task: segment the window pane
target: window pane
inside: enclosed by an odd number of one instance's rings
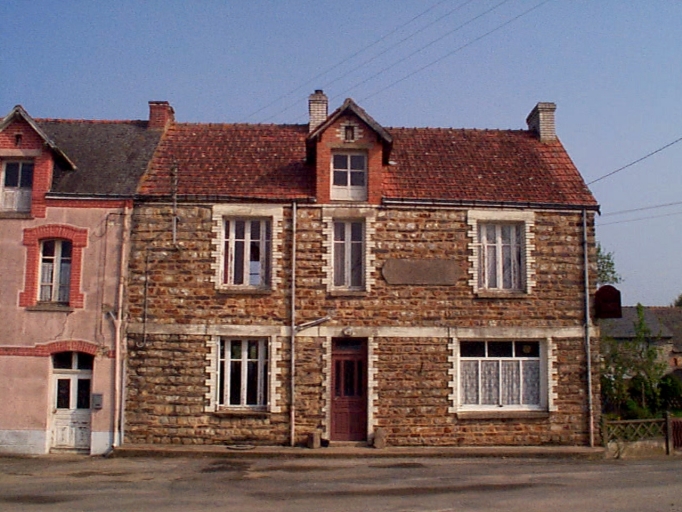
[[[60,352],[52,355],[53,363],[53,369],[72,369],[72,356],[73,352]]]
[[[499,405],[499,361],[485,361],[481,361],[481,403],[485,405]]]
[[[335,154],[334,156],[333,154],[333,168],[336,169],[348,169],[348,155],[339,154]]]
[[[338,242],[334,244],[334,286],[345,286],[345,244],[342,242]]]
[[[79,409],[90,409],[90,399],[91,379],[78,379],[77,388],[77,403],[76,407]]]
[[[248,359],[257,360],[258,358],[258,348],[259,342],[257,341],[249,341],[248,344],[248,356],[247,354]]]
[[[461,392],[462,396],[461,397],[463,404],[473,405],[478,404],[479,400],[478,399],[479,365],[478,361],[461,361],[461,382],[462,388]]]
[[[7,163],[5,166],[5,186],[10,187],[17,187],[19,183],[19,163]]]
[[[33,167],[34,167],[33,163],[23,163],[21,171],[20,182],[20,187],[25,188],[32,188],[33,174]]]
[[[502,243],[505,244],[510,244],[512,239],[512,232],[513,226],[509,225],[502,225],[501,227]]]
[[[523,404],[528,405],[540,405],[540,360],[527,360],[523,362]]]
[[[245,245],[243,241],[236,241],[234,245],[234,259],[233,280],[233,284],[244,284],[244,253]]]
[[[460,342],[460,357],[485,357],[485,342]]]
[[[70,260],[72,255],[72,244],[70,241],[66,240],[62,240],[60,244],[61,246],[61,257],[63,260],[66,259]]]
[[[246,405],[258,405],[257,395],[258,387],[258,363],[255,361],[251,361],[247,363],[247,376]]]
[[[495,246],[489,246],[485,248],[486,252],[486,263],[487,267],[485,271],[487,276],[487,286],[491,288],[497,288],[497,252]]]
[[[356,392],[355,381],[356,377],[355,368],[355,361],[349,360],[343,361],[344,365],[344,392],[343,396],[347,397],[351,397],[356,396]]]
[[[351,225],[351,241],[362,241],[363,239],[363,223],[361,222],[353,222]]]
[[[515,342],[515,357],[539,357],[539,342]]]
[[[245,236],[245,221],[241,221],[237,220],[239,221],[234,221],[234,235],[235,239],[244,240]]]
[[[232,359],[241,360],[241,341],[232,341],[231,343],[231,347],[230,358]]]
[[[219,363],[219,367],[218,369],[219,373],[218,388],[218,405],[225,405],[225,373],[226,369],[225,362],[222,358]]]
[[[57,379],[57,392],[56,409],[70,409],[70,379]]]
[[[353,243],[351,246],[351,280],[350,285],[353,287],[361,287],[363,283],[363,248],[361,243]]]
[[[93,370],[94,356],[89,354],[83,353],[77,353],[77,368],[84,370]]]
[[[251,242],[250,249],[249,276],[249,284],[252,286],[258,286],[262,284],[261,279],[262,266],[261,264],[260,243],[255,242]]]
[[[364,171],[362,172],[351,172],[351,186],[364,186],[365,184],[365,175]]]
[[[334,225],[334,240],[337,241],[344,241],[345,239],[345,224],[341,222],[335,222]]]
[[[253,221],[251,222],[251,226],[250,239],[253,240],[260,240],[261,234],[261,222],[259,221]]]
[[[364,155],[351,155],[350,159],[351,161],[351,167],[350,165],[351,170],[365,170],[366,168],[365,163],[366,159]]]
[[[501,401],[502,405],[516,405],[520,404],[520,376],[519,361],[501,361],[501,376],[502,380],[501,385]]]
[[[502,246],[503,266],[503,289],[510,289],[514,288],[513,284],[512,275],[512,261],[511,246]]]
[[[512,357],[512,346],[513,346],[512,342],[488,342],[488,357]]]
[[[45,257],[54,257],[55,253],[56,240],[45,240],[42,244],[42,255]]]
[[[336,170],[333,174],[333,185],[336,186],[347,186],[348,184],[348,172],[344,171],[340,171]]]
[[[242,366],[240,361],[232,361],[230,364],[230,399],[229,401],[230,405],[241,405],[241,366]]]

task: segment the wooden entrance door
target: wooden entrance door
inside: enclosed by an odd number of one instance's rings
[[[367,364],[366,339],[350,338],[348,339],[334,339],[332,350],[332,394],[331,417],[331,440],[342,441],[362,441],[367,439]]]

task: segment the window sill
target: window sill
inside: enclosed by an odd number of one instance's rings
[[[463,420],[506,419],[549,419],[549,411],[500,410],[480,411],[475,411],[460,411],[456,413],[456,418]]]
[[[366,290],[352,290],[336,289],[329,292],[329,296],[334,297],[364,297],[368,294]]]
[[[39,303],[32,306],[27,307],[26,310],[29,311],[54,312],[71,313],[75,309],[66,304],[50,303]]]
[[[265,418],[269,416],[269,412],[264,409],[219,409],[212,412],[212,415],[218,417],[248,417]]]
[[[475,293],[477,298],[488,299],[518,299],[525,298],[529,296],[527,292],[520,290],[509,291],[503,290],[479,290]]]
[[[30,212],[5,211],[0,211],[0,219],[14,219],[29,220],[33,218]]]

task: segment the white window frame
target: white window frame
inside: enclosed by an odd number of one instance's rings
[[[535,212],[524,210],[512,210],[500,209],[498,210],[470,210],[467,214],[469,245],[469,283],[475,294],[480,296],[513,297],[520,295],[531,294],[536,284],[535,271],[535,260],[533,254],[535,250],[534,239]],[[507,288],[500,286],[503,282],[502,277],[504,268],[502,255],[503,245],[500,238],[496,240],[494,249],[497,256],[496,275],[498,279],[495,287],[491,287],[485,274],[486,269],[485,246],[481,239],[482,225],[495,226],[496,233],[500,233],[503,226],[513,225],[515,229],[519,229],[519,245],[513,249],[521,259],[514,270],[516,274],[516,282],[513,287]]]
[[[0,211],[29,212],[31,208],[34,170],[34,161],[18,160],[7,160],[2,162],[2,174],[0,177]],[[7,165],[19,165],[18,171],[17,186],[9,186],[6,184],[7,174]],[[22,176],[24,173],[24,167],[30,165],[31,169],[31,184],[22,186]]]
[[[270,287],[270,282],[272,262],[272,224],[271,219],[255,218],[225,218],[224,223],[224,252],[223,285],[238,288],[247,288],[266,289]],[[235,260],[238,245],[242,245],[241,283],[236,281],[238,266]],[[254,261],[254,244],[258,244],[260,252]],[[259,232],[258,236],[253,236],[253,226],[257,223],[259,227]],[[237,235],[237,228],[239,224],[243,225],[243,237]],[[255,275],[257,282],[252,281]]]
[[[61,239],[46,239],[40,241],[40,271],[38,291],[38,303],[51,303],[68,304],[70,300],[71,277],[73,256],[73,244],[71,240]],[[54,243],[54,254],[49,256],[45,254],[45,245],[48,243]],[[63,252],[65,244],[69,244],[71,254],[64,257]]]
[[[331,180],[331,200],[354,201],[366,201],[368,196],[367,190],[368,178],[368,156],[366,152],[338,151],[332,151],[330,166]],[[353,169],[353,159],[357,159],[358,157],[362,158],[364,167],[363,169]],[[345,167],[337,166],[336,157],[346,157],[346,163]],[[352,185],[353,178],[356,178],[361,175],[363,179],[363,185]],[[336,184],[338,178],[345,176],[345,185]]]
[[[365,290],[365,255],[366,251],[365,232],[365,219],[343,220],[335,219],[333,223],[334,238],[333,243],[333,285],[334,289],[357,290]],[[354,257],[359,250],[360,257],[359,267],[355,266]],[[359,227],[360,233],[359,241],[355,232]],[[339,260],[342,260],[341,269]]]
[[[275,290],[282,284],[282,229],[284,213],[283,205],[263,204],[250,204],[215,204],[212,208],[213,231],[212,247],[213,245],[211,267],[214,272],[211,278],[216,290],[228,292],[270,292]],[[269,257],[269,281],[261,287],[246,285],[233,286],[225,276],[227,252],[226,245],[226,223],[229,219],[269,220],[271,224],[271,245]]]
[[[522,223],[501,223],[486,222],[478,224],[479,264],[479,289],[513,291],[520,292],[524,290],[523,270],[524,266],[523,249],[523,234],[524,228]]]
[[[266,410],[271,399],[270,392],[270,350],[268,338],[234,337],[221,337],[218,342],[216,368],[216,392],[215,401],[217,410],[225,409],[248,410]],[[232,380],[233,362],[240,365],[239,386],[239,403],[231,403],[232,393]],[[255,403],[249,403],[249,378],[248,371],[249,365],[256,363],[256,398]],[[256,344],[257,354],[255,358],[249,358],[249,350],[250,344]],[[239,354],[238,358],[233,357],[232,345],[240,342]]]
[[[541,340],[497,340],[459,340],[458,346],[459,352],[457,359],[457,370],[458,380],[457,387],[459,391],[458,402],[460,412],[475,411],[501,412],[508,411],[548,411],[548,399],[547,392],[548,388],[546,367],[547,355],[546,343]],[[504,403],[502,380],[502,362],[518,362],[519,366],[518,377],[518,391],[521,403]],[[489,343],[506,342],[511,343],[515,352],[518,343],[537,343],[539,353],[538,357],[525,357],[521,355],[505,356],[488,356]],[[483,404],[482,362],[498,362],[498,376],[497,403]],[[539,397],[538,403],[523,403],[523,377],[524,365],[530,362],[537,362],[538,393]],[[476,361],[478,365],[477,373],[478,379],[477,387],[478,395],[478,404],[465,403],[465,372],[462,365]],[[462,344],[467,342],[484,343],[486,348],[485,356],[465,357],[461,355]]]

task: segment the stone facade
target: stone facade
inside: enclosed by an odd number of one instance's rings
[[[329,264],[330,234],[325,222],[329,207],[303,204],[297,207],[296,226],[295,325],[330,316],[326,322],[300,331],[296,337],[295,442],[300,445],[316,430],[329,439],[332,392],[330,365],[333,339],[360,338],[367,344],[367,439],[371,441],[375,428],[384,428],[390,445],[482,445],[587,444],[589,435],[584,339],[583,212],[567,209],[524,210],[533,216],[532,290],[520,296],[477,296],[470,280],[472,233],[468,221],[471,209],[452,207],[363,206],[371,211],[365,260],[372,285],[366,291],[339,293],[329,289],[326,268]],[[128,293],[129,315],[126,443],[237,444],[284,444],[290,441],[290,395],[292,206],[282,202],[282,221],[273,227],[273,258],[279,259],[273,289],[255,292],[216,289],[214,203],[179,204],[177,214],[180,220],[174,247],[170,205],[140,204],[134,211]],[[461,411],[458,395],[458,345],[467,340],[538,340],[542,345],[543,405],[542,411],[479,412]],[[215,365],[210,347],[222,337],[267,337],[270,344],[270,400],[267,408],[251,411],[222,410],[212,405]],[[455,262],[458,269],[455,285],[389,285],[381,274],[382,266],[392,259],[441,259]],[[587,212],[590,276],[595,276],[593,212]],[[599,411],[599,379],[593,374],[593,411]],[[592,330],[593,368],[597,363],[598,335]]]

